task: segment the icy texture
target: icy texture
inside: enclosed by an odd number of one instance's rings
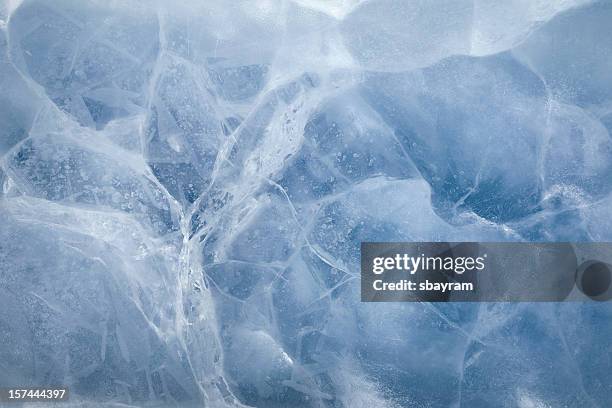
[[[334,0],[199,2],[1,0],[0,5],[0,322],[0,386],[66,384],[75,403],[90,406],[329,407],[607,407],[612,405],[612,310],[608,304],[362,304],[359,300],[359,245],[361,241],[611,241],[612,233],[612,3],[582,0],[444,1]]]

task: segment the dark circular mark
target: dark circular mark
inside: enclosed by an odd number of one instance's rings
[[[584,271],[581,278],[581,288],[583,293],[591,298],[600,296],[604,294],[609,290],[612,283],[612,275],[607,265],[601,262],[595,262],[588,266]]]

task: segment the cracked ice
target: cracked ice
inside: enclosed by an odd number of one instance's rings
[[[442,0],[438,2],[386,0],[124,1],[0,0],[0,226],[0,386],[67,385],[73,401],[85,406],[334,407],[606,407],[612,404],[611,360],[612,312],[608,304],[360,304],[359,299],[359,243],[363,241],[612,241],[612,7],[608,1],[568,0]]]

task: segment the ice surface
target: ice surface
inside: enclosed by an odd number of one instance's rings
[[[596,42],[596,38],[609,38],[612,33],[612,28],[609,23],[612,16],[612,5],[608,1],[574,10],[560,16],[544,26],[515,50],[516,55],[541,76],[546,83],[552,96],[557,100],[569,102],[576,105],[594,108],[598,105],[609,111],[611,102],[610,95],[612,90],[611,69],[611,60],[612,46],[609,41]],[[571,26],[572,35],[566,35]]]
[[[333,0],[193,2],[0,0],[0,386],[66,384],[74,402],[85,406],[430,407],[607,407],[612,405],[610,304],[364,304],[359,301],[359,244],[363,241],[610,241],[612,228],[612,9],[607,1],[459,1]]]
[[[589,3],[589,0],[515,0],[505,1],[483,0],[445,0],[434,2],[422,0],[409,1],[393,0],[365,1],[344,17],[341,25],[346,44],[359,66],[369,70],[388,72],[402,71],[428,66],[446,57],[457,55],[471,55],[480,56],[491,55],[511,49],[520,44],[535,30],[558,14]],[[599,19],[603,22],[606,18],[594,17]]]

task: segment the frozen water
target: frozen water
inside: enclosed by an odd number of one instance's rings
[[[365,2],[346,17],[342,23],[342,29],[347,46],[360,65],[367,69],[379,71],[400,71],[427,66],[449,56],[459,54],[469,54],[474,4],[472,0],[445,0],[434,3],[423,0],[407,2],[399,0],[382,0],[373,2]]]
[[[198,2],[0,0],[0,386],[67,385],[76,404],[88,406],[328,407],[607,407],[612,405],[610,346],[612,310],[607,304],[364,304],[359,301],[359,246],[362,241],[612,241],[612,9],[608,1],[566,0],[463,1],[329,0]]]
[[[612,86],[611,60],[612,46],[609,41],[594,41],[595,38],[609,38],[612,33],[612,28],[609,23],[612,16],[612,4],[607,1],[589,7],[577,9],[560,16],[544,26],[515,50],[516,55],[541,76],[548,86],[552,97],[560,101],[566,101],[579,106],[594,108],[599,105],[606,110],[610,109]],[[572,35],[566,35],[571,26]]]
[[[340,25],[348,48],[361,67],[370,70],[388,72],[401,71],[428,66],[446,57],[457,55],[468,55],[485,56],[509,50],[519,45],[535,30],[558,14],[590,2],[589,0],[516,0],[504,1],[482,0],[444,0],[436,2],[424,1],[379,0],[366,2],[352,9]],[[600,20],[603,26],[606,17],[591,17]]]

